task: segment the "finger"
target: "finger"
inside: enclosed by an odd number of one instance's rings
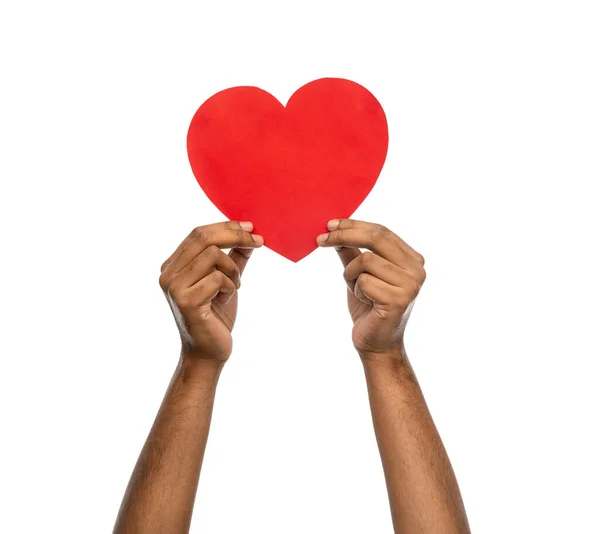
[[[232,280],[237,289],[240,284],[240,273],[238,267],[231,258],[215,245],[211,245],[197,256],[186,266],[178,273],[174,273],[172,269],[165,270],[161,275],[161,285],[172,291],[184,290],[190,287],[216,269],[220,271]]]
[[[362,300],[362,296],[366,297],[374,306],[385,309],[400,308],[403,304],[404,291],[400,288],[389,284],[368,273],[361,273],[357,279],[354,292],[357,297]]]
[[[413,261],[403,249],[392,239],[390,231],[378,225],[373,225],[367,229],[363,227],[333,230],[328,233],[319,235],[317,239],[317,244],[322,247],[338,247],[342,246],[347,247],[364,248],[372,251],[390,261],[398,265],[406,264],[407,261]]]
[[[333,221],[329,221],[328,226],[329,229],[334,229],[338,228],[341,229],[357,227],[370,228],[374,227],[379,227],[387,231],[386,227],[372,223],[350,219],[334,219]],[[422,265],[424,264],[424,259],[422,255],[415,250],[399,236],[395,233],[390,231],[391,237],[411,256]]]
[[[189,263],[192,259],[209,246],[214,245],[220,248],[257,248],[263,245],[264,241],[261,236],[251,234],[248,230],[245,230],[239,222],[230,221],[222,224],[199,227],[193,230],[190,238],[184,248],[169,263],[167,267],[178,272]]]
[[[186,303],[188,307],[197,307],[207,303],[216,297],[219,302],[224,303],[228,302],[236,291],[236,288],[232,280],[219,270],[215,270],[208,275],[197,282],[185,291],[179,301]]]
[[[361,255],[361,251],[357,248],[351,247],[336,247],[336,250],[341,260],[344,267],[345,267],[352,261],[357,257]]]
[[[414,275],[368,250],[358,256],[352,261],[348,265],[344,271],[344,278],[350,290],[354,292],[354,288],[357,278],[363,273],[368,273],[383,281],[394,286],[401,287],[407,283],[414,284],[416,277],[416,272]]]
[[[252,229],[251,223],[240,222],[236,221],[225,221],[201,227],[195,228],[181,243],[173,253],[161,266],[161,272],[185,249],[191,240],[195,237],[196,233],[200,228],[215,229],[222,227],[234,229],[235,225],[238,224],[241,229]]]
[[[237,265],[240,275],[243,273],[247,263],[251,255],[252,255],[253,249],[232,248],[229,253],[229,256],[236,265]]]
[[[394,242],[416,261],[422,265],[424,265],[424,260],[423,256],[411,247],[402,239],[398,235],[381,225],[367,222],[349,219],[335,219],[328,222],[328,230],[364,229],[371,232],[376,235],[381,233]]]
[[[197,237],[198,232],[204,230],[208,232],[212,232],[222,230],[235,230],[242,229],[251,232],[253,228],[253,224],[249,222],[229,221],[220,222],[195,228],[181,243],[177,248],[161,266],[161,272],[181,254],[182,252],[189,244],[193,240]]]

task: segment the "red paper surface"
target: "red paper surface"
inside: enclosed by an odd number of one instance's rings
[[[254,222],[254,232],[264,237],[266,246],[296,263],[316,248],[316,235],[327,231],[326,224],[329,219],[350,217],[372,189],[381,171],[387,154],[388,140],[387,122],[381,105],[369,91],[357,83],[345,79],[325,78],[308,83],[295,92],[285,107],[272,95],[256,87],[235,87],[219,92],[202,104],[191,121],[187,139],[188,155],[193,172],[199,184],[209,198],[228,219]]]

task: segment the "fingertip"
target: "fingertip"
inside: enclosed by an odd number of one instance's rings
[[[252,234],[252,238],[255,243],[260,247],[260,246],[264,245],[264,238],[261,236],[256,234]]]
[[[317,236],[316,241],[318,245],[323,245],[327,240],[329,236],[329,234],[328,233],[324,233]]]
[[[331,219],[327,224],[327,226],[328,230],[332,231],[338,228],[338,227],[340,223],[339,219]]]
[[[239,222],[240,226],[242,229],[250,232],[252,231],[254,227],[252,222],[246,221],[242,222]]]

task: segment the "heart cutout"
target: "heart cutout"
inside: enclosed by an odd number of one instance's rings
[[[217,93],[204,102],[194,115],[188,131],[187,142],[188,157],[196,180],[208,197],[228,219],[254,222],[254,232],[264,237],[266,246],[295,263],[317,248],[316,235],[327,231],[326,224],[331,218],[349,218],[373,188],[384,164],[388,147],[388,130],[385,114],[379,102],[366,88],[349,80],[334,78],[323,78],[304,85],[293,94],[285,107],[269,93],[256,87],[233,87]]]

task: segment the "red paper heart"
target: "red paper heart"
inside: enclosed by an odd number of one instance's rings
[[[219,92],[202,104],[191,121],[187,139],[188,155],[194,175],[207,196],[225,216],[232,220],[254,222],[255,232],[264,237],[266,246],[296,263],[316,248],[315,236],[326,231],[326,222],[333,218],[349,218],[372,189],[381,171],[387,154],[388,140],[387,122],[381,105],[369,91],[357,83],[345,79],[325,78],[311,82],[297,90],[284,107],[275,97],[257,87],[235,87]]]

